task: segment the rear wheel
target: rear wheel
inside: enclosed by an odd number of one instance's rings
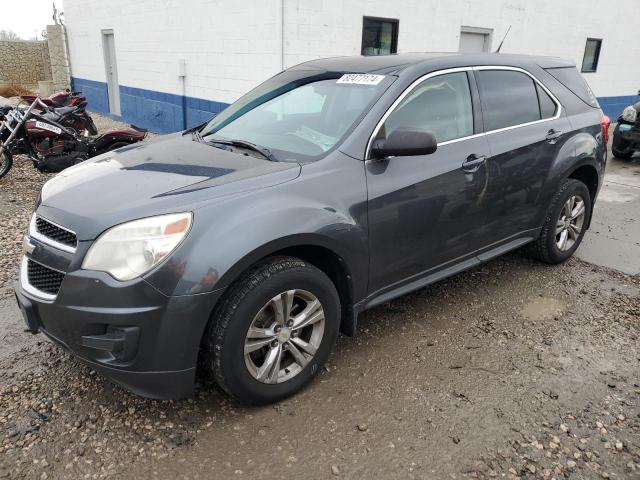
[[[291,257],[274,257],[256,267],[232,286],[213,317],[204,339],[204,366],[227,393],[242,403],[260,405],[278,401],[299,391],[315,376],[326,361],[336,340],[340,318],[340,304],[338,295],[332,282],[321,270],[299,259]]]
[[[5,150],[0,157],[0,178],[4,177],[8,173],[12,167],[13,160],[11,154]]]
[[[547,263],[554,264],[563,262],[571,257],[581,242],[590,220],[592,208],[590,193],[585,184],[575,179],[567,179],[562,184],[552,201],[539,237],[531,246],[531,252],[534,257]]]

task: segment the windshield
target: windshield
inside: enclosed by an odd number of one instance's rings
[[[394,77],[375,75],[343,75],[342,73],[292,70],[281,73],[256,88],[231,105],[208,123],[200,132],[206,141],[213,141],[217,138],[229,140],[240,140],[268,148],[278,160],[291,161],[313,161],[323,156],[340,143],[349,131],[364,115],[392,82]]]

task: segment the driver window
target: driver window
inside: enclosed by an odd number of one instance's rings
[[[457,72],[437,76],[427,79],[416,87],[407,95],[386,120],[383,127],[380,131],[381,135],[388,134],[399,127],[432,131],[438,143],[473,135],[473,117],[471,93],[466,72]]]

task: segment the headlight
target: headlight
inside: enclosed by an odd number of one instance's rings
[[[108,273],[118,280],[130,280],[148,272],[170,254],[180,243],[187,234],[191,226],[192,220],[192,213],[180,213],[151,217],[133,221],[116,226],[103,233],[90,248],[82,264],[83,269],[103,271]]]
[[[622,117],[623,120],[630,123],[635,123],[637,118],[637,113],[636,109],[632,106],[628,106],[623,110]]]

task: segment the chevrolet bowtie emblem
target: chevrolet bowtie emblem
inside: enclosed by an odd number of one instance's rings
[[[29,237],[25,235],[23,238],[22,247],[23,245],[23,252],[26,254],[32,254],[36,247],[35,245],[31,243]]]

